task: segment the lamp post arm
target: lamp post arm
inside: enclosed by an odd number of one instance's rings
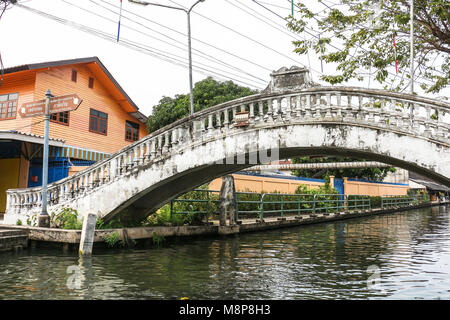
[[[145,5],[152,5],[162,7],[179,10],[182,11],[187,12],[187,10],[183,8],[160,4],[158,3],[153,3],[144,1],[134,0],[130,0],[128,1],[136,4]]]
[[[189,10],[185,11],[189,14],[196,5],[200,2],[204,2],[206,0],[199,0],[197,1],[191,6]]]

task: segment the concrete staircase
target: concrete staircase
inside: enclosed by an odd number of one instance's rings
[[[0,252],[22,249],[27,247],[28,243],[28,235],[24,232],[20,230],[2,229],[0,229]]]

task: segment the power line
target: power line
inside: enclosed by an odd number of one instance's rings
[[[284,30],[285,26],[283,26],[274,22],[269,18],[246,5],[242,3],[238,0],[234,0],[237,2],[241,5],[257,14],[262,17],[272,22],[273,24],[267,22],[267,21],[260,18],[240,7],[232,3],[228,0],[226,0],[228,3],[237,8],[243,11],[257,19],[267,24],[273,28],[284,33],[293,39],[299,40],[299,38],[295,37],[294,36],[295,33],[291,31],[287,32],[289,30]],[[310,70],[313,70],[318,73],[322,73],[321,72],[314,70],[311,66],[310,60],[309,57],[309,51],[307,54],[308,62],[308,66]],[[303,39],[306,40],[305,36]]]
[[[304,64],[292,58],[287,55],[272,48],[250,37],[245,35],[240,32],[233,29],[221,23],[203,15],[197,12],[193,11],[193,12],[201,17],[218,25],[230,31],[259,45],[273,52],[277,53],[277,54],[286,58],[305,67],[306,67]],[[181,7],[183,7],[183,6],[176,2],[172,0],[169,0],[170,2],[175,4]]]
[[[192,39],[205,45],[215,49],[229,55],[246,62],[258,67],[266,71],[271,72],[272,70],[266,67],[256,63],[254,61],[244,58],[233,53],[218,47],[194,37],[191,37]],[[124,9],[123,10],[123,11],[131,14],[139,18],[166,29],[184,36],[187,37],[187,35],[186,34],[157,22],[147,18],[128,10]],[[119,8],[119,6],[114,5],[104,0],[99,0],[102,2],[107,4],[112,7]],[[96,3],[94,2],[91,0],[91,2]]]
[[[280,31],[294,39],[299,39],[295,37],[294,38],[294,33],[287,30],[281,29],[285,27],[283,25],[280,29],[280,25],[275,23],[272,24],[267,21],[262,19],[242,8],[233,3],[229,0],[224,0],[227,2],[231,5],[261,21],[266,24],[279,31]],[[236,2],[250,10],[265,18],[270,21],[272,21],[253,9],[244,4],[237,0],[235,0]]]
[[[213,68],[217,70],[222,72],[227,73],[236,77],[240,77],[243,79],[250,81],[255,81],[260,84],[265,85],[266,81],[257,77],[253,76],[257,80],[253,80],[237,74],[215,67],[199,62],[197,62],[197,65],[201,65],[206,67]],[[78,6],[78,5],[73,4],[64,0],[60,0],[63,2],[84,11],[101,18],[113,23],[117,23],[116,21],[105,17],[89,10]],[[185,50],[178,46],[172,44],[143,32],[134,28],[128,26],[122,23],[122,27],[125,27],[139,33],[167,44],[177,48],[181,50]],[[155,48],[151,48],[154,50],[158,50],[166,55],[170,55],[174,56],[178,58],[185,59],[185,58],[175,54]],[[204,58],[206,59],[211,61],[211,59]],[[123,18],[127,18],[124,15]]]
[[[98,36],[106,40],[116,43],[116,36],[99,30],[58,17],[23,5],[17,5],[17,6],[30,11],[34,13],[45,17],[63,24],[77,29],[92,35]],[[186,68],[187,66],[185,62],[176,58],[170,57],[163,53],[158,52],[157,49],[150,49],[144,45],[140,45],[135,42],[124,39],[119,42],[120,45],[139,51],[152,56],[158,59]],[[256,85],[248,83],[239,79],[228,77],[220,73],[197,66],[195,66],[196,71],[202,74],[209,76],[215,75],[222,80],[231,80],[260,89],[263,89]]]
[[[193,51],[198,53],[201,57],[212,62],[220,64],[228,68],[233,69],[239,72],[243,73],[261,81],[264,85],[267,81],[247,72],[247,71],[241,69],[237,67],[227,63],[217,58],[202,51],[197,49],[193,49]],[[178,43],[181,43],[184,47],[188,46],[184,43],[183,43],[178,40],[171,37],[164,33],[155,30],[122,14],[122,17],[130,21],[167,38]],[[117,14],[114,11],[94,1],[90,0],[90,2],[112,13]],[[128,28],[136,31],[142,33],[142,32],[132,28],[128,26]],[[123,9],[121,10],[125,12],[131,12],[127,10]],[[158,39],[158,40],[166,43],[164,40]],[[178,49],[185,50],[185,49],[180,48],[176,46]],[[176,30],[169,28],[171,30],[177,32]],[[81,10],[86,10],[92,13],[92,12],[86,9]],[[163,26],[159,22],[158,25]],[[149,34],[143,33],[145,36]],[[101,1],[108,4],[106,1]],[[182,35],[186,36],[185,34]],[[173,44],[168,44],[171,45]]]

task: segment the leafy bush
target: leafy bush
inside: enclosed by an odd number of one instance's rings
[[[50,227],[54,228],[65,229],[71,229],[78,230],[82,229],[82,219],[81,222],[78,218],[78,213],[75,209],[69,208],[63,208],[58,212],[50,214]]]
[[[381,203],[382,201],[381,196],[371,196],[370,199],[370,203],[372,208],[379,208],[381,207]]]
[[[117,232],[112,232],[105,236],[104,235],[104,239],[107,245],[112,248],[112,247],[116,246],[119,242],[119,236]]]
[[[120,217],[117,217],[111,220],[106,223],[105,222],[102,218],[99,218],[96,223],[96,229],[117,229],[122,228],[129,227],[131,226],[126,226],[125,224],[121,222]]]
[[[16,224],[17,225],[19,226],[22,225],[22,221],[19,219],[17,219]]]
[[[297,188],[296,193],[303,195],[301,199],[301,209],[311,209],[315,205],[316,211],[321,211],[334,212],[339,211],[338,207],[343,207],[343,202],[341,197],[336,189],[330,186],[329,180],[326,180],[324,185],[314,189],[313,188],[309,188],[305,185],[301,185]],[[315,198],[315,204],[313,203]]]
[[[169,223],[173,225],[201,225],[206,217],[206,212],[210,216],[218,212],[218,203],[214,202],[218,200],[219,196],[218,193],[209,193],[209,202],[208,199],[207,191],[209,186],[205,185],[198,188],[206,191],[191,191],[177,198],[180,200],[202,200],[201,202],[193,201],[174,201],[172,208],[172,218],[171,215],[171,203],[167,204],[152,214],[143,222],[142,226],[152,226],[165,225]]]

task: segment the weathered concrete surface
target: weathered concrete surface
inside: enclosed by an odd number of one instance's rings
[[[88,255],[92,254],[92,251],[95,234],[95,230],[97,219],[97,215],[90,212],[87,216],[83,221],[82,231],[81,236],[79,248],[79,254],[82,255]]]
[[[44,214],[39,214],[38,217],[38,226],[41,227],[46,227],[46,228],[50,227],[50,216],[48,214],[42,215]]]
[[[240,231],[240,226],[238,225],[230,225],[226,226],[219,226],[218,229],[218,234],[221,235],[225,235],[238,234]]]
[[[26,233],[20,230],[16,230],[0,229],[0,252],[8,251],[13,250],[19,249],[26,248],[28,244],[28,237]]]
[[[142,239],[152,239],[154,234],[158,236],[171,237],[196,236],[203,235],[213,235],[218,233],[218,226],[186,226],[162,227],[148,227],[126,228],[129,239],[137,240]],[[81,230],[70,230],[47,228],[43,228],[27,226],[0,225],[0,230],[6,229],[19,230],[29,237],[30,240],[36,241],[60,243],[64,243],[79,244],[81,240]],[[123,233],[123,229],[104,229],[95,231],[94,242],[104,242],[106,236],[112,233],[118,233],[118,240],[125,240]]]
[[[225,175],[222,180],[222,184],[219,197],[219,226],[226,226],[226,221],[228,217],[229,220],[229,225],[231,226],[235,225],[236,208],[236,204],[235,189],[234,179],[232,175]]]

